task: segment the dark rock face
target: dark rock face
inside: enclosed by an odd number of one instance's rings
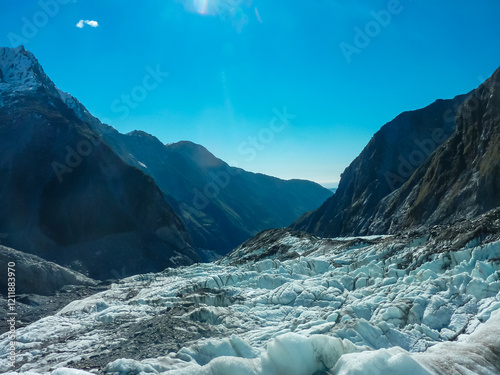
[[[372,217],[378,209],[379,202],[401,187],[436,148],[449,138],[456,128],[455,115],[457,110],[466,98],[464,94],[451,100],[439,100],[422,109],[403,113],[382,127],[373,137],[358,157],[343,172],[338,188],[334,195],[316,210],[306,213],[290,226],[294,229],[301,230],[323,236],[361,235],[373,233],[372,225]]]
[[[89,123],[106,141],[117,155],[128,164],[137,167],[152,176],[177,214],[181,217],[196,247],[215,251],[223,255],[263,229],[286,227],[305,212],[317,207],[332,195],[330,191],[313,182],[298,180],[285,181],[269,176],[247,172],[241,169],[232,167],[216,157],[202,146],[186,141],[164,145],[157,138],[142,131],[134,131],[125,135],[102,123],[90,114],[78,100],[66,94],[66,101],[82,119]]]
[[[0,84],[0,205],[0,232],[8,234],[3,243],[18,250],[31,253],[63,265],[70,265],[97,279],[125,276],[140,272],[159,271],[166,267],[190,264],[200,259],[188,242],[189,238],[181,221],[166,201],[151,177],[122,161],[93,129],[62,101],[59,92],[46,76],[33,55],[23,49],[1,49],[0,56],[5,57],[0,62],[6,82]]]
[[[457,130],[442,146],[438,148],[397,192],[382,201],[370,227],[371,232],[393,232],[438,224],[449,224],[458,220],[471,219],[500,206],[500,69],[494,73],[492,77],[477,89],[472,94],[462,106],[457,117]]]

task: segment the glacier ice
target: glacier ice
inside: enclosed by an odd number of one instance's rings
[[[139,275],[118,281],[108,290],[69,304],[59,312],[18,330],[17,344],[18,372],[63,375],[82,375],[77,363],[90,363],[95,356],[109,359],[96,370],[111,374],[266,374],[293,374],[304,375],[325,372],[336,374],[498,374],[500,343],[500,241],[474,246],[470,244],[457,251],[434,251],[425,240],[409,242],[386,237],[353,240],[349,239],[311,243],[288,234],[283,239],[299,256],[293,259],[267,258],[235,265],[231,256],[216,263],[195,265],[154,274]],[[132,343],[126,333],[138,325],[151,326],[151,331],[165,329],[150,322],[173,313],[169,328],[174,334],[169,340],[178,340],[176,332],[187,337],[180,348],[150,355],[157,343],[144,342],[142,355],[135,359],[119,353]],[[8,372],[6,358],[8,338],[5,334],[0,337],[0,373]]]

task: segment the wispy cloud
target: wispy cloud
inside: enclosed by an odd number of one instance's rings
[[[81,28],[83,28],[85,24],[89,25],[91,27],[95,28],[99,26],[98,22],[93,20],[80,20],[76,25],[76,27]]]

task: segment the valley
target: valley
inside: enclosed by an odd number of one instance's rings
[[[0,279],[3,298],[0,310],[7,318],[0,326],[0,373],[15,375],[165,374],[172,375],[400,375],[499,375],[500,369],[500,68],[474,91],[400,114],[379,129],[341,176],[338,188],[328,189],[308,180],[285,180],[231,166],[201,145],[186,140],[168,144],[140,129],[124,134],[94,117],[79,100],[57,88],[32,53],[21,47],[0,49],[0,233],[0,268],[9,270],[9,278]],[[248,138],[244,152],[250,157],[280,130],[275,121],[292,118],[285,108],[258,137]]]

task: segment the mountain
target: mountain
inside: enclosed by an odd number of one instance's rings
[[[344,174],[337,193],[327,201],[336,216],[325,208],[311,229],[376,232],[388,234],[326,238],[288,228],[270,229],[259,233],[216,262],[193,264],[182,223],[164,199],[173,202],[179,213],[186,203],[178,200],[188,182],[193,190],[217,183],[207,207],[226,204],[224,193],[237,181],[251,187],[252,179],[268,177],[231,169],[201,146],[187,142],[165,145],[143,131],[122,135],[91,118],[74,98],[58,91],[45,76],[31,54],[18,48],[12,63],[0,63],[0,146],[4,152],[0,158],[0,239],[50,255],[59,254],[75,261],[92,257],[95,243],[106,241],[107,268],[129,255],[128,264],[155,260],[187,265],[100,283],[36,257],[0,245],[0,267],[15,261],[19,280],[29,278],[23,291],[50,294],[63,285],[54,296],[16,295],[15,311],[19,319],[12,315],[12,302],[2,298],[0,309],[9,318],[0,324],[0,372],[61,375],[122,374],[220,375],[419,374],[500,374],[500,300],[499,109],[499,72],[470,95],[436,103],[422,110],[406,113],[381,129]],[[170,163],[180,171],[162,176],[170,192],[159,190],[149,171],[166,168]],[[339,201],[340,196],[357,205],[353,208]],[[186,176],[175,190],[175,176]],[[39,272],[43,286],[32,281]],[[301,218],[303,222],[317,214],[313,212]],[[202,212],[203,200],[200,196],[198,212]],[[135,254],[125,253],[134,246]],[[121,237],[120,247],[113,247]]]
[[[339,236],[362,235],[386,232],[380,226],[375,229],[372,225],[374,215],[380,211],[380,201],[386,197],[393,196],[410,178],[437,148],[451,136],[456,128],[455,116],[459,108],[470,94],[455,97],[450,100],[439,100],[422,109],[402,113],[375,133],[370,141],[360,154],[343,172],[337,191],[318,208],[301,216],[291,227],[296,230],[302,230],[322,236]]]
[[[46,74],[34,56],[22,47],[0,49],[0,146],[4,152],[0,158],[0,175],[5,177],[0,182],[0,234],[6,234],[5,245],[78,270],[95,279],[123,276],[210,259],[227,252],[263,229],[287,226],[303,213],[316,207],[332,194],[313,182],[296,180],[287,181],[231,167],[201,146],[187,141],[164,145],[157,138],[142,131],[135,131],[125,135],[98,121],[76,98],[58,89]]]
[[[200,259],[189,243],[189,237],[182,222],[166,201],[152,178],[138,169],[124,163],[89,125],[78,117],[63,101],[59,92],[33,55],[22,47],[0,49],[0,174],[0,232],[6,235],[2,242],[7,246],[36,255],[62,265],[68,265],[98,279],[129,275],[141,272],[158,271],[170,266],[190,264]]]
[[[393,233],[404,230],[412,230],[422,227],[429,227],[439,224],[450,224],[459,220],[469,220],[488,211],[500,206],[500,67],[487,81],[474,91],[460,108],[456,121],[457,129],[447,141],[437,149],[400,189],[382,200],[376,212],[370,219],[372,223],[369,227],[368,232],[384,232]]]
[[[264,229],[285,227],[289,225],[305,212],[317,207],[333,193],[313,182],[301,180],[284,180],[232,167],[212,154],[203,146],[186,141],[164,145],[155,137],[143,131],[134,131],[127,134],[122,134],[92,116],[80,102],[69,94],[61,93],[66,103],[84,121],[90,124],[123,161],[142,170],[152,177],[176,212],[183,220],[196,248],[210,250],[223,255],[246,240]]]

